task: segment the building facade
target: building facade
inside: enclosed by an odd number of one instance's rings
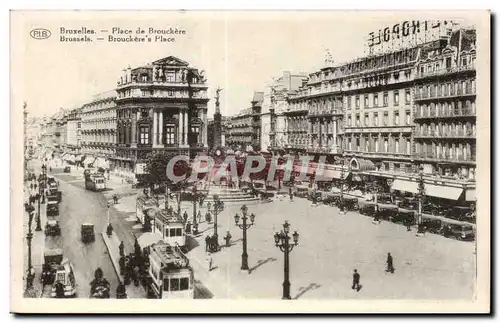
[[[80,152],[82,136],[81,131],[81,126],[80,109],[75,109],[70,111],[67,117],[66,124],[66,134],[65,151],[71,153],[75,154],[79,154]]]
[[[415,161],[423,166],[428,172],[450,177],[475,180],[476,150],[476,73],[475,64],[476,54],[475,43],[476,35],[474,30],[466,30],[460,29],[452,34],[449,43],[436,48],[424,48],[421,59],[418,64],[415,84],[414,115]]]
[[[118,82],[116,103],[117,107],[117,145],[115,159],[117,167],[125,171],[133,172],[137,175],[143,174],[142,170],[146,160],[151,153],[162,151],[170,151],[176,154],[195,156],[198,152],[207,151],[207,106],[208,100],[204,72],[192,67],[186,62],[170,55],[145,66],[125,69],[121,78]]]
[[[94,96],[93,100],[81,106],[80,114],[81,136],[81,154],[89,155],[96,157],[112,158],[115,154],[116,134],[116,102],[115,104],[116,95],[116,91],[107,91]],[[76,121],[77,130],[78,132],[78,121]],[[76,139],[78,142],[78,134]]]
[[[228,122],[226,140],[227,146],[235,150],[245,150],[248,145],[253,145],[254,141],[253,128],[253,116],[251,108],[247,108],[239,112],[237,115],[230,117]]]
[[[214,119],[209,119],[207,128],[208,136],[207,141],[208,139],[208,145],[209,149],[213,149],[216,146],[215,141],[215,124]],[[221,116],[220,138],[220,143],[219,145],[223,147],[226,146],[226,141],[225,139],[227,131],[227,127],[229,122],[229,118],[225,116]]]

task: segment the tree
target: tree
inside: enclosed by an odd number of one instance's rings
[[[181,197],[180,195],[187,185],[187,181],[191,175],[191,166],[184,160],[176,162],[173,166],[173,171],[174,175],[179,176],[186,175],[184,180],[177,182],[173,182],[172,179],[167,176],[167,167],[171,159],[178,155],[173,152],[166,152],[162,151],[148,156],[145,168],[146,175],[144,179],[151,189],[152,194],[153,193],[155,184],[165,189],[165,209],[168,209],[168,199],[169,189],[172,191],[176,191],[180,192],[177,197],[179,208],[180,210],[180,201]]]

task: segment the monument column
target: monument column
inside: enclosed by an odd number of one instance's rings
[[[163,111],[161,111],[158,113],[159,121],[159,127],[158,140],[158,144],[160,148],[163,148]]]
[[[203,124],[204,122],[203,131],[203,144],[205,148],[208,148],[208,128],[207,113],[207,109],[204,109],[203,112]]]
[[[158,115],[156,111],[157,110],[153,110],[153,121],[152,142],[153,147],[156,147],[157,143],[157,136],[158,118],[157,120]]]
[[[188,134],[189,130],[188,125],[188,112],[186,111],[184,111],[184,144],[187,148],[189,146],[188,141]]]
[[[177,143],[179,147],[182,146],[183,142],[183,130],[182,132],[183,126],[183,111],[181,110],[179,110],[178,119]]]
[[[131,128],[132,133],[131,144],[131,148],[136,148],[137,146],[137,114],[135,110],[133,108],[132,112],[131,121]]]

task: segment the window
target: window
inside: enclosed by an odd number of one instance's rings
[[[394,125],[399,125],[400,122],[399,117],[399,111],[394,111]]]
[[[394,170],[395,172],[399,172],[400,170],[400,164],[398,163],[394,163]]]
[[[360,104],[360,100],[359,96],[356,96],[355,99],[355,104],[356,108],[359,108]]]
[[[394,105],[399,105],[399,90],[395,90],[394,93]]]
[[[77,128],[80,129],[81,127],[81,122],[78,122],[77,124]]]
[[[365,95],[364,98],[364,105],[365,109],[367,107],[369,107],[369,99],[368,95]]]
[[[368,126],[369,124],[369,114],[367,113],[365,113],[365,126]]]
[[[352,150],[352,141],[350,137],[348,140],[348,149],[351,150]]]
[[[168,231],[170,231],[169,234],[170,237],[175,237],[176,235],[176,229],[172,228]]]
[[[383,106],[386,107],[388,106],[388,93],[386,92],[384,93],[383,94]]]
[[[374,126],[378,126],[378,113],[374,113],[374,123],[373,121],[374,125]]]
[[[352,117],[350,114],[348,117],[348,126],[352,126]]]
[[[384,152],[386,152],[387,154],[388,150],[388,138],[384,138]]]
[[[410,90],[406,90],[405,93],[405,100],[406,104],[409,104],[411,101],[411,94]]]
[[[406,139],[406,154],[411,154],[411,143],[410,139]]]
[[[379,96],[377,92],[375,95],[374,93],[374,107],[378,107],[378,98]]]
[[[389,163],[386,162],[382,164],[384,164],[384,169],[385,171],[389,171],[390,167],[389,168]]]
[[[347,101],[347,109],[351,109],[351,102],[352,104],[351,100],[351,96],[348,96]]]
[[[378,138],[375,138],[374,140],[375,148],[375,152],[379,152],[379,142]]]
[[[171,278],[170,281],[170,291],[179,291],[180,289],[180,280],[177,278]]]
[[[465,56],[462,60],[462,66],[466,66],[467,64],[467,59]]]
[[[384,121],[383,119],[384,126],[387,126],[388,124],[388,113],[386,110],[384,113]]]
[[[170,82],[175,82],[175,74],[172,72],[167,72],[167,75],[166,76],[167,82],[172,83]]]
[[[406,110],[405,123],[406,125],[410,125],[411,121],[411,112],[410,110]]]
[[[395,151],[393,152],[398,153],[400,152],[399,142],[399,139],[396,138],[395,141]]]
[[[452,62],[451,57],[447,57],[446,60],[446,68],[449,69],[451,68],[451,64]]]
[[[171,145],[175,143],[175,126],[173,125],[167,125],[165,129],[165,141],[167,145]]]
[[[170,90],[167,92],[167,94],[169,97],[173,97],[174,95],[174,91]]]
[[[356,150],[359,151],[360,151],[360,138],[356,138]]]
[[[140,127],[140,144],[149,144],[149,128],[147,127]]]
[[[423,74],[424,74],[424,66],[421,66],[420,69],[420,73]]]
[[[165,279],[163,279],[163,291],[169,291],[169,279],[167,278]]]
[[[357,127],[361,126],[360,119],[360,115],[358,114],[356,114],[356,125]]]
[[[180,278],[180,290],[185,290],[189,289],[189,278],[185,277],[187,278]]]
[[[182,236],[183,234],[182,233],[182,229],[181,228],[177,228],[176,231],[176,236]]]

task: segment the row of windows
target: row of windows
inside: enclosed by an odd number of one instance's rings
[[[163,279],[163,291],[179,291],[188,290],[189,288],[189,279],[190,278],[187,277],[183,278],[167,278]]]
[[[416,150],[417,154],[429,156],[433,156],[440,159],[457,159],[468,160],[475,159],[476,151],[476,147],[468,143],[450,144],[434,143],[430,144],[426,143],[416,143]]]
[[[416,132],[418,134],[423,135],[442,136],[451,135],[472,136],[476,136],[476,125],[468,122],[463,124],[459,122],[457,123],[449,123],[451,124],[441,123],[435,124],[433,123],[429,124],[417,125]]]
[[[415,109],[416,116],[448,116],[471,115],[475,115],[476,109],[475,102],[467,100],[468,101],[456,101],[440,103],[436,104],[432,103],[429,105],[417,105]]]
[[[469,80],[465,80],[453,82],[439,84],[435,84],[423,86],[419,86],[417,93],[417,97],[422,97],[451,96],[459,94],[474,94],[476,90],[476,82],[474,78]]]
[[[182,237],[184,234],[182,228],[165,228],[165,231],[164,236],[167,237]],[[158,232],[163,232],[163,226],[161,223],[157,222],[155,222],[155,226]]]
[[[452,68],[452,66],[453,62],[452,57],[447,57],[443,60],[436,61],[434,64],[428,64],[420,66],[420,72],[421,74]],[[463,55],[461,59],[462,66],[475,65],[475,59],[476,59],[475,55]]]
[[[379,112],[375,112],[371,113],[364,113],[364,126],[379,126]],[[393,111],[392,125],[401,126],[401,120],[399,111]],[[384,110],[383,115],[382,126],[390,126],[389,116],[389,112]],[[406,109],[405,114],[404,125],[411,125],[411,111]],[[361,121],[361,117],[358,112],[355,116],[355,127],[362,127]],[[348,114],[347,121],[347,126],[353,126],[352,121],[352,116]],[[370,119],[373,121],[370,123]]]
[[[387,107],[389,103],[389,94],[387,91],[382,93],[378,93],[368,94],[364,95],[364,108],[377,107]],[[360,108],[360,95],[354,96],[347,96],[347,109],[352,109],[352,101],[354,101],[356,109]],[[400,102],[400,90],[394,90],[393,92],[392,101],[394,106],[398,106]],[[407,89],[404,93],[405,93],[405,104],[411,104],[411,90]],[[380,106],[379,98],[382,97],[382,103]]]
[[[347,138],[347,149],[350,150],[361,151],[362,147],[364,152],[375,152],[394,153],[398,153],[411,154],[411,142],[410,138],[406,138],[401,140],[399,137],[391,138],[391,140],[387,137],[380,140],[376,137],[374,138],[364,137],[359,138]]]

